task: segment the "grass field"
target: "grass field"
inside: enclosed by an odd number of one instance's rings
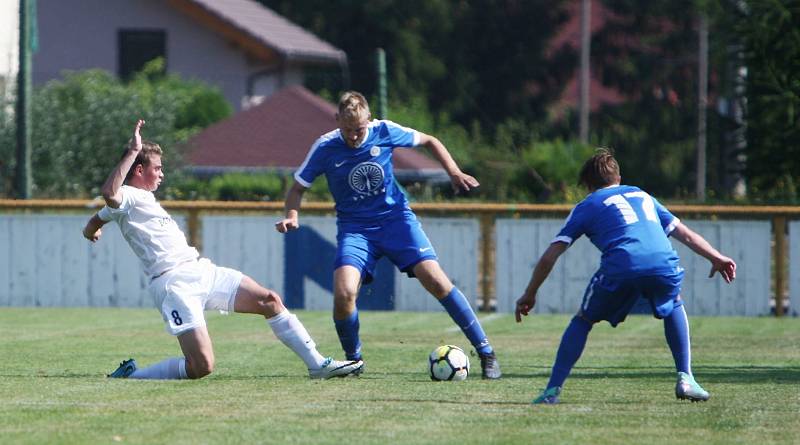
[[[600,444],[800,444],[800,319],[747,318],[691,318],[694,368],[698,381],[713,395],[709,402],[692,404],[674,399],[674,370],[659,321],[635,315],[614,331],[606,324],[595,326],[583,357],[565,386],[560,406],[532,406],[528,404],[545,383],[567,316],[531,316],[520,326],[508,315],[481,315],[501,361],[505,377],[499,381],[481,381],[477,357],[473,357],[474,374],[464,382],[431,382],[425,372],[426,356],[437,345],[447,343],[468,346],[443,313],[362,312],[361,319],[367,372],[361,377],[323,381],[309,381],[304,365],[276,340],[263,321],[254,316],[207,314],[218,361],[215,373],[200,381],[156,381],[108,380],[103,376],[130,355],[143,366],[180,353],[176,341],[166,333],[156,310],[108,309],[41,309],[1,308],[0,323],[0,443],[125,443],[426,444],[542,444],[565,443]],[[322,353],[342,356],[329,313],[298,311]]]

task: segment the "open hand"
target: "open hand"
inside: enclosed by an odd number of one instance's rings
[[[712,261],[712,266],[709,274],[709,278],[713,277],[716,272],[719,272],[723,279],[728,283],[732,282],[735,278],[736,274],[736,263],[730,258],[723,256]]]
[[[142,140],[140,132],[141,128],[145,125],[145,120],[139,119],[136,124],[134,131],[133,138],[133,142],[131,148],[135,151],[140,151],[142,147]]]
[[[456,192],[463,191],[469,191],[472,189],[476,188],[480,185],[478,181],[472,176],[462,172],[460,172],[451,176],[451,181],[453,188]]]

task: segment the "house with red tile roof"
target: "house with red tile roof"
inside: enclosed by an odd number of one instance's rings
[[[336,106],[298,85],[285,88],[269,97],[261,103],[214,124],[190,138],[186,145],[187,153],[186,160],[190,171],[201,176],[220,174],[228,172],[274,172],[291,175],[303,162],[311,146],[319,136],[336,128]],[[421,149],[398,149],[393,151],[394,173],[400,183],[421,182],[431,184],[449,182],[449,178],[438,162],[425,154]]]
[[[36,86],[59,77],[64,70],[104,69],[125,78],[142,68],[145,63],[157,57],[165,58],[167,72],[201,80],[218,87],[236,110],[242,109],[289,85],[302,84],[305,74],[310,70],[325,69],[346,77],[347,61],[345,53],[254,0],[37,0],[39,48],[33,59],[33,81]]]

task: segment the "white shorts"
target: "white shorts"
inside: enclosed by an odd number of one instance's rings
[[[201,326],[205,326],[204,310],[219,310],[232,312],[236,295],[243,276],[241,272],[233,269],[217,266],[207,259],[202,258],[197,261],[184,263],[156,278],[149,284],[149,290],[166,323],[166,331],[176,336]]]

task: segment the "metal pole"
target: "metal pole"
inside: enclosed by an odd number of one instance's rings
[[[20,30],[19,43],[19,67],[17,81],[17,101],[16,105],[17,139],[16,190],[17,199],[30,199],[32,195],[31,135],[31,120],[30,116],[31,110],[30,102],[32,89],[31,84],[31,19],[30,8],[32,0],[20,0],[19,9],[19,26]]]
[[[591,31],[590,27],[591,7],[591,0],[582,0],[581,9],[581,20],[580,24],[581,28],[580,63],[579,100],[579,139],[581,143],[587,144],[589,137],[589,121],[590,81],[590,53]]]
[[[706,197],[706,171],[707,167],[706,156],[706,130],[708,81],[708,24],[706,16],[701,14],[698,21],[698,39],[699,43],[698,58],[698,100],[697,104],[698,110],[696,153],[696,197],[698,201],[704,202]]]
[[[377,99],[378,97],[376,111],[379,119],[386,119],[388,115],[387,84],[386,57],[385,51],[381,48],[376,49],[376,59],[377,89]]]

